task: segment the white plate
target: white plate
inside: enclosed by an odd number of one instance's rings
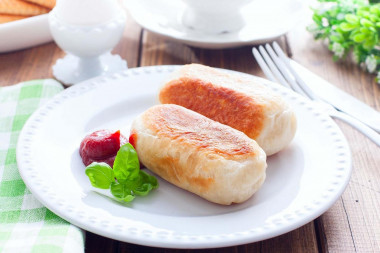
[[[52,41],[52,36],[51,36],[48,24],[48,14],[41,15],[10,22],[8,23],[0,24],[0,53],[13,51],[27,48],[35,46],[46,43]]]
[[[185,5],[179,0],[124,0],[123,2],[130,14],[139,25],[154,33],[162,35],[196,47],[213,49],[235,47],[246,45],[259,44],[272,40],[286,33],[299,21],[304,17],[304,7],[301,0],[255,0],[244,8],[242,12],[246,25],[240,30],[235,32],[220,34],[209,35],[189,29],[182,25],[181,20],[181,16]]]
[[[17,161],[22,178],[35,197],[51,210],[68,221],[86,230],[111,238],[132,243],[153,246],[175,248],[200,248],[229,246],[253,242],[273,237],[295,229],[311,221],[326,211],[340,196],[348,183],[351,171],[351,156],[346,140],[337,125],[327,116],[302,97],[284,88],[259,78],[280,94],[294,106],[299,120],[299,126],[294,140],[286,149],[268,159],[267,179],[262,188],[254,196],[244,203],[228,206],[214,204],[161,180],[160,187],[148,196],[135,199],[132,204],[125,206],[94,192],[84,172],[85,167],[82,163],[78,151],[79,144],[85,135],[97,129],[119,129],[128,136],[131,122],[137,115],[156,103],[157,90],[176,66],[158,66],[132,69],[106,77],[89,80],[66,89],[32,115],[21,132],[17,148]]]

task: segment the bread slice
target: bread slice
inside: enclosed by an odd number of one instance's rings
[[[160,102],[164,104],[175,104],[180,105],[197,112],[211,119],[230,126],[243,132],[248,136],[256,141],[263,148],[267,155],[271,155],[281,150],[288,145],[295,135],[296,129],[296,117],[294,111],[282,97],[255,79],[228,73],[209,67],[198,64],[186,65],[179,69],[167,83],[161,89],[159,95]]]
[[[40,15],[41,14],[48,13],[50,10],[47,8],[20,0],[0,0],[0,14],[28,16]]]
[[[53,9],[56,3],[56,0],[24,0],[24,1],[40,5],[41,6],[51,9]]]
[[[194,193],[212,202],[225,205],[244,202],[249,198],[260,188],[264,181],[266,168],[266,155],[256,142],[248,137],[243,133],[226,125],[221,124],[186,108],[177,105],[167,104],[152,107],[136,118],[132,125],[130,141],[135,148],[141,163],[161,177],[179,187]]]
[[[0,24],[6,23],[9,22],[23,19],[28,17],[29,16],[14,15],[0,14]]]

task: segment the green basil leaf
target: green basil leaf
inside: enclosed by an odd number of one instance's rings
[[[92,185],[93,186],[97,188],[104,189],[109,189],[111,184],[111,183],[115,181],[114,177],[114,173],[112,169],[108,164],[104,163],[99,163],[95,162],[86,167],[85,173],[89,178],[89,179]]]
[[[111,185],[110,189],[112,194],[115,198],[117,200],[121,202],[131,202],[135,197],[133,194],[132,190],[125,184],[123,184],[116,182],[112,182]]]
[[[127,143],[128,144],[122,145],[115,158],[114,165],[113,167],[115,176],[119,182],[128,181],[126,180],[131,181],[138,177],[140,169],[139,161],[138,158],[136,150],[135,150],[131,144]]]
[[[150,175],[144,171],[140,170],[138,182],[134,185],[133,189],[133,193],[139,196],[144,196],[148,194],[151,190],[158,188],[158,184],[159,185],[157,180],[154,176]]]
[[[130,202],[134,199],[136,195],[141,196],[145,196],[152,190],[158,187],[158,182],[156,178],[140,170],[140,166],[136,150],[135,150],[131,144],[127,143],[120,148],[115,158],[113,170],[107,163],[93,163],[86,168],[86,173],[94,187],[104,189],[109,189],[114,197],[114,199],[120,202]],[[115,182],[115,176],[117,180]]]

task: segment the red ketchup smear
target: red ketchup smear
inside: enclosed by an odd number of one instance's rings
[[[128,142],[126,138],[122,135],[119,130],[114,132],[109,130],[98,130],[85,137],[82,141],[80,145],[79,152],[83,162],[87,166],[94,162],[104,162],[113,167],[114,160],[117,153],[121,146]]]

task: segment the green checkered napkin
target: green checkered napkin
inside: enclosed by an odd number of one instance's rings
[[[22,83],[8,87],[0,88],[0,252],[9,252],[13,253],[26,252],[44,252],[48,253],[61,252],[68,252],[73,253],[80,252],[84,252],[84,235],[83,231],[62,219],[40,204],[26,187],[19,174],[16,161],[16,145],[19,134],[24,124],[28,118],[37,108],[63,89],[62,85],[53,80],[48,79],[46,80],[36,80]]]

